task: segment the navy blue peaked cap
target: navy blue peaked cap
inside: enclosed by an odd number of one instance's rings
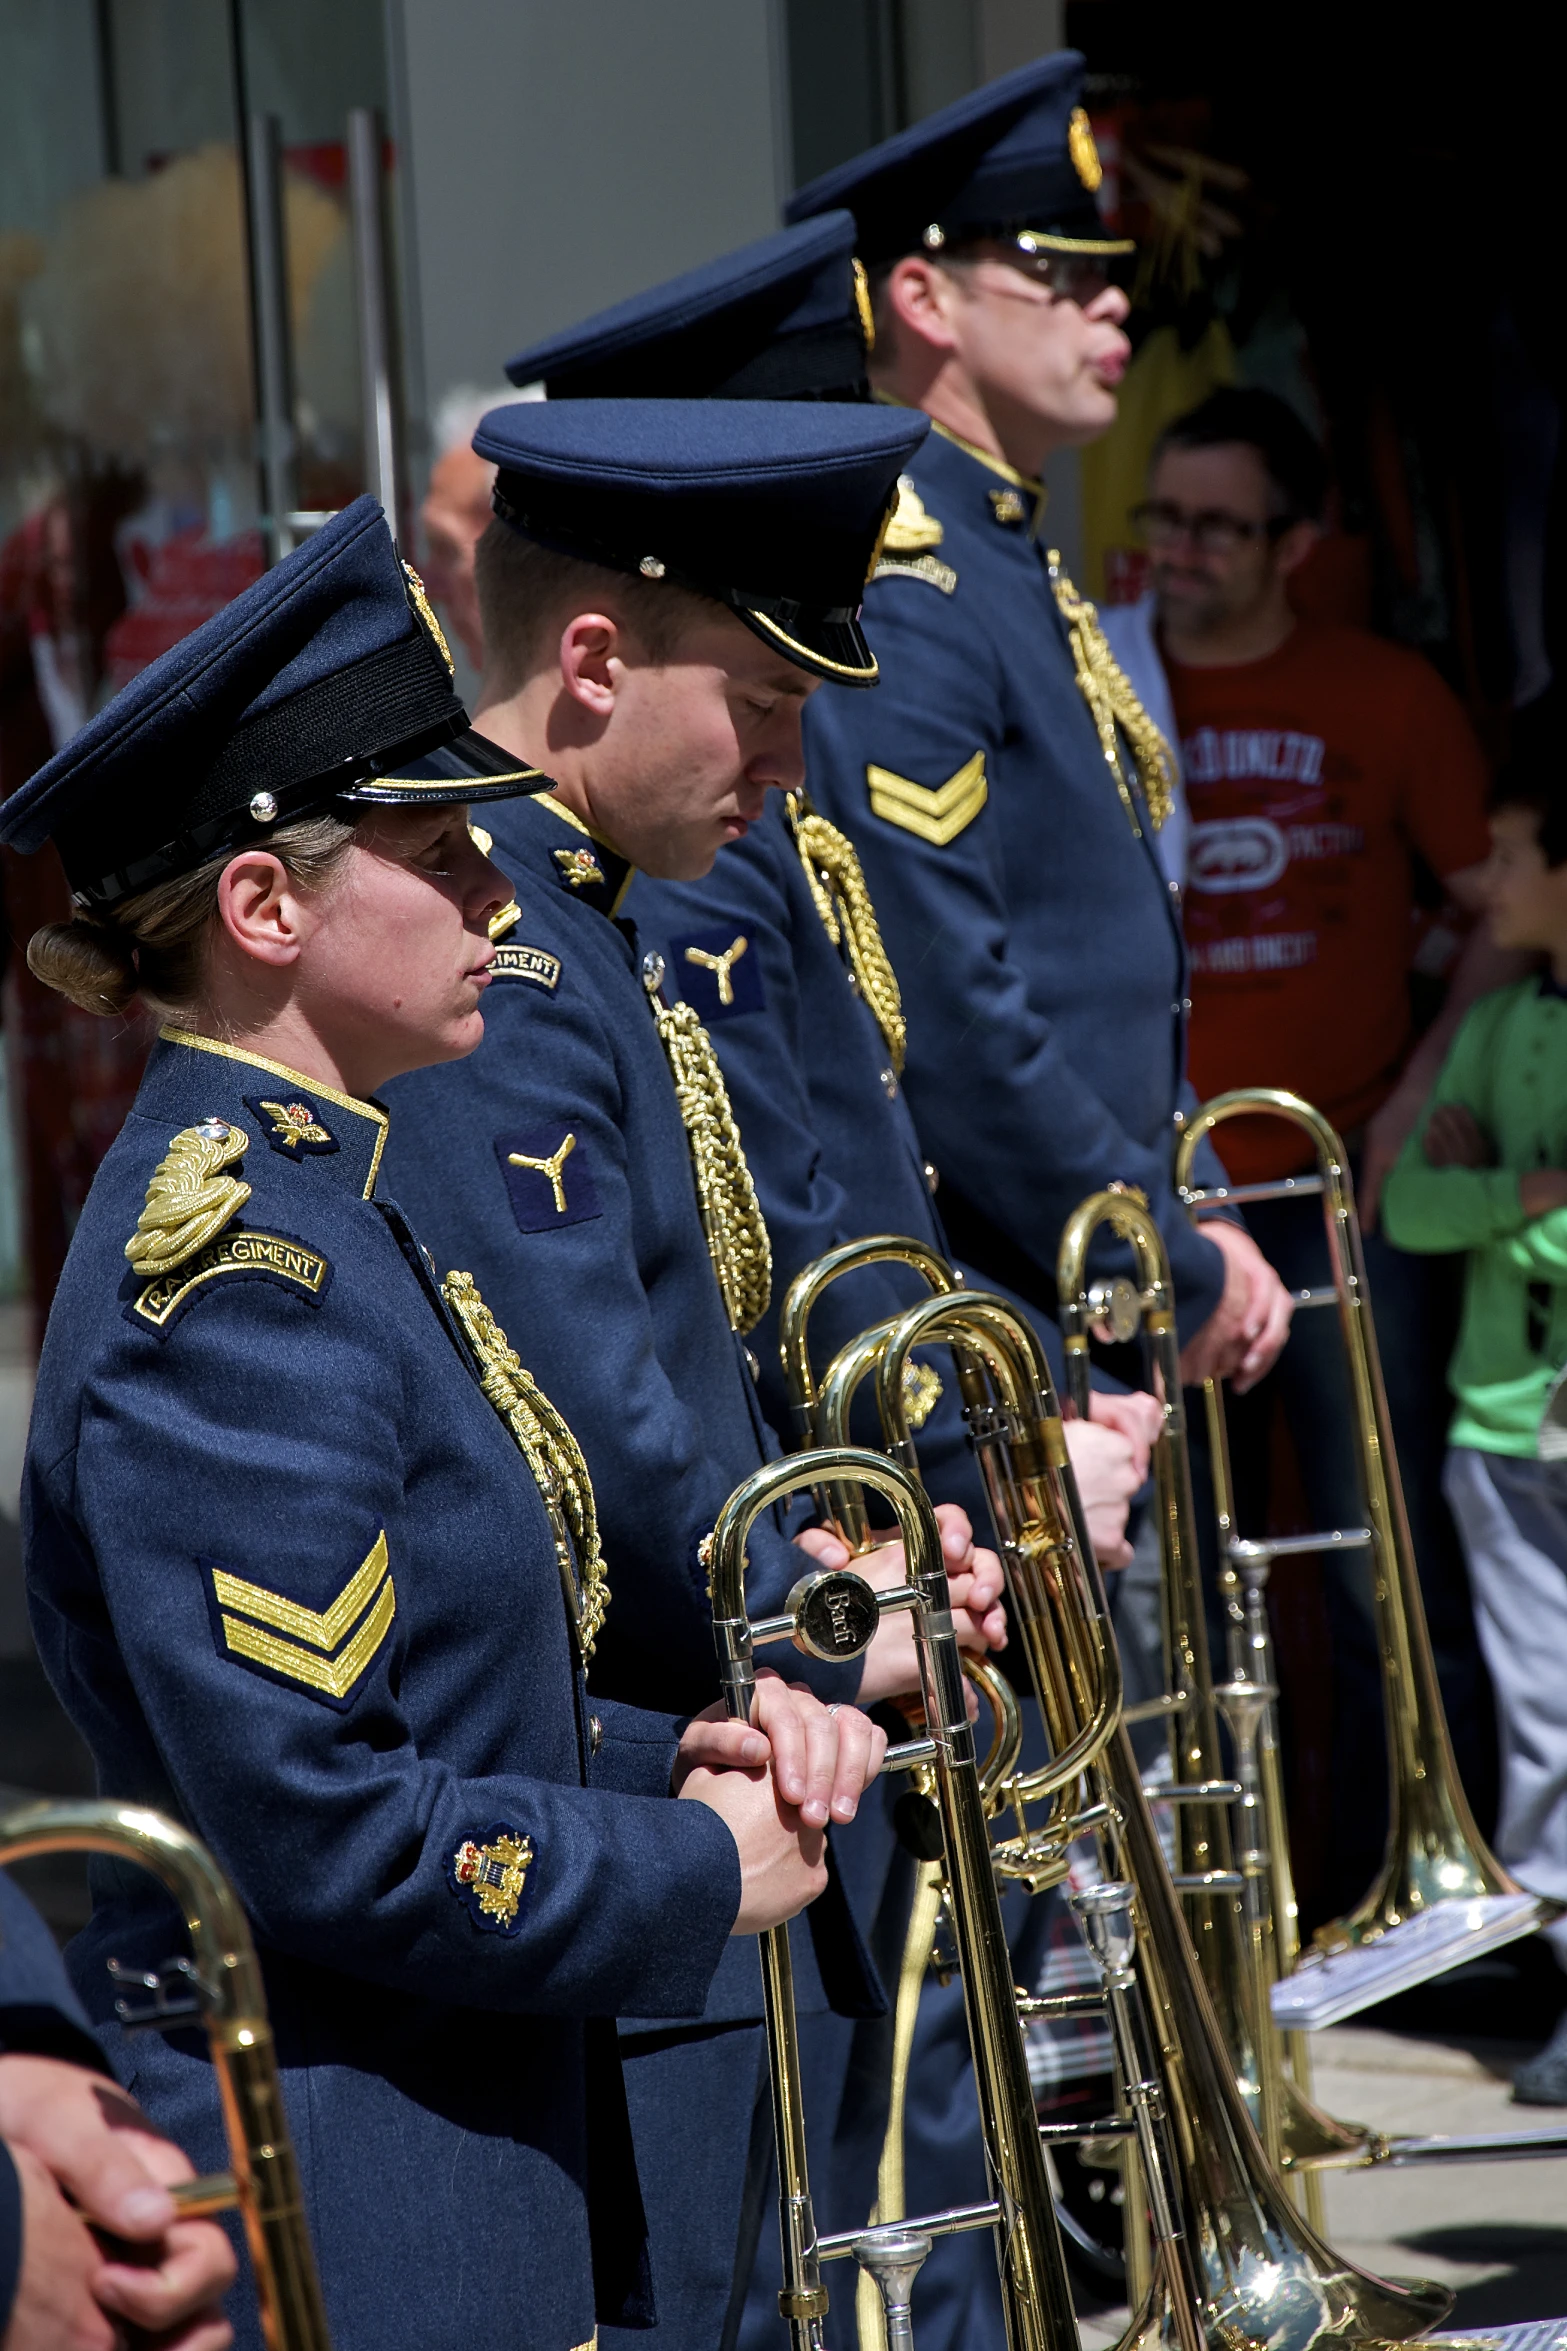
[[[727,605],[757,636],[803,668],[842,683],[872,685],[879,673],[859,623],[859,607],[902,471],[930,428],[923,414],[865,404],[667,400],[584,400],[508,404],[483,418],[472,446],[499,468],[494,497],[499,518],[524,536],[580,559],[655,581],[665,579]]]
[[[984,236],[1032,232],[1038,244],[1060,250],[1128,251],[1131,241],[1112,236],[1093,201],[1102,174],[1082,98],[1085,60],[1076,51],[1060,51],[1002,76],[804,186],[785,205],[786,219],[797,222],[846,205],[856,215],[859,256],[872,267],[918,249]]]
[[[78,904],[101,908],[198,865],[225,848],[261,841],[276,823],[336,805],[490,799],[546,788],[547,779],[515,766],[455,790],[401,771],[425,752],[468,731],[468,715],[452,690],[451,660],[416,575],[399,557],[378,501],[363,496],[135,678],[0,808],[0,839],[28,852],[54,840]]]
[[[850,399],[865,397],[865,358],[873,333],[864,271],[854,258],[855,224],[850,213],[838,210],[786,229],[632,297],[514,356],[505,372],[518,385],[543,380],[549,399],[592,397]]]

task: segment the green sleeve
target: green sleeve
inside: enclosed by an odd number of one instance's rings
[[[1567,1283],[1567,1208],[1562,1208],[1533,1219],[1506,1243],[1504,1254],[1510,1263],[1530,1278],[1555,1283]]]
[[[1456,1034],[1424,1115],[1407,1140],[1384,1189],[1380,1211],[1385,1231],[1396,1246],[1414,1252],[1433,1253],[1465,1250],[1518,1233],[1525,1221],[1519,1202],[1517,1171],[1505,1169],[1433,1168],[1424,1158],[1423,1143],[1426,1120],[1439,1103],[1459,1102],[1471,1109],[1482,1124],[1489,1124],[1493,1034],[1499,998],[1488,996],[1471,1009]]]

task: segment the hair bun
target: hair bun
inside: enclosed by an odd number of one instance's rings
[[[86,1011],[100,1015],[123,1013],[138,994],[140,982],[134,959],[134,942],[126,932],[93,920],[81,919],[47,925],[32,936],[25,956],[30,969],[38,979]]]

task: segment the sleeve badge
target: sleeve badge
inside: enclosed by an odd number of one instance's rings
[[[946,847],[983,811],[989,797],[983,748],[979,749],[942,784],[930,787],[872,763],[866,771],[871,810],[880,818],[937,847]]]
[[[450,1886],[479,1928],[512,1937],[521,1931],[521,1913],[528,1890],[528,1874],[534,1859],[533,1841],[505,1822],[494,1823],[481,1838],[466,1838],[445,1864]]]
[[[496,1137],[494,1146],[518,1228],[524,1232],[542,1231],[598,1218],[604,1213],[593,1176],[574,1129],[558,1126],[549,1129],[516,1131]]]
[[[301,1691],[340,1712],[352,1706],[392,1630],[396,1613],[396,1598],[384,1529],[363,1561],[322,1610],[244,1578],[214,1560],[201,1561],[208,1583],[209,1612],[219,1653],[269,1678]]]
[[[671,939],[671,960],[681,993],[706,1025],[763,1009],[765,1001],[762,975],[748,935],[728,924]]]

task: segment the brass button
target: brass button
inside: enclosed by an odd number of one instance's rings
[[[940,1179],[938,1170],[931,1162],[927,1161],[923,1164],[923,1174],[929,1193],[934,1195],[938,1188]]]
[[[595,1714],[588,1718],[588,1741],[590,1754],[595,1756],[600,1752],[603,1741],[603,1727],[601,1719]]]
[[[890,1067],[884,1067],[880,1074],[880,1081],[889,1100],[896,1100],[899,1090],[896,1075]]]

